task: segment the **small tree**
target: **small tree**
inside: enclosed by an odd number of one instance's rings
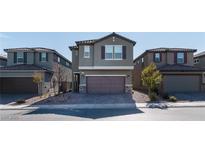
[[[143,86],[147,87],[148,91],[148,94],[151,100],[153,100],[153,95],[156,95],[156,91],[154,90],[158,89],[160,84],[162,80],[162,77],[160,73],[157,69],[155,64],[153,63],[151,64],[145,68],[142,72],[141,79],[142,77],[142,82]]]
[[[33,78],[33,82],[37,84],[38,84],[38,91],[40,88],[40,86],[42,82],[43,78],[41,73],[34,73]]]

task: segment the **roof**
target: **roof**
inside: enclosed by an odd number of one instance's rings
[[[18,65],[14,65],[10,66],[0,67],[0,70],[41,70],[45,71],[52,72],[52,71],[40,66],[32,64],[20,64]]]
[[[58,52],[56,50],[48,48],[38,47],[33,47],[29,48],[27,47],[23,47],[21,48],[12,48],[4,49],[5,52],[16,52],[20,51],[33,52],[39,52],[43,51],[48,52],[52,52],[56,54],[64,59],[70,63],[72,63],[70,61]]]
[[[134,59],[134,63],[138,58],[140,58],[146,54],[148,52],[181,52],[179,51],[186,52],[196,52],[197,50],[197,49],[183,48],[174,48],[160,47],[161,48],[156,48],[145,50],[145,52],[144,52],[140,55]]]
[[[98,39],[94,39],[92,40],[87,40],[77,41],[75,42],[77,45],[84,44],[82,45],[89,44],[94,44],[97,40]]]
[[[198,57],[205,56],[205,51],[201,52],[197,54],[194,55],[194,58]]]
[[[76,49],[78,49],[78,44],[79,45],[92,45],[105,39],[109,37],[115,36],[125,40],[132,43],[134,46],[136,43],[136,42],[123,36],[118,34],[114,32],[110,34],[98,39],[94,39],[88,40],[77,41],[75,42],[77,45],[77,46],[69,46],[70,51],[71,50]]]
[[[162,72],[196,72],[205,71],[205,68],[196,67],[192,66],[183,65],[179,64],[174,64],[172,65],[169,64],[165,65],[161,67],[157,68]]]
[[[0,59],[7,60],[7,57],[1,56],[0,54]]]
[[[183,48],[171,48],[162,47],[158,48],[150,49],[146,50],[146,52],[160,52],[173,51],[178,51],[176,52],[181,51],[183,51],[187,52],[185,51],[190,52],[196,52],[197,50],[197,49]]]
[[[78,49],[78,46],[69,46],[70,51],[71,50]]]

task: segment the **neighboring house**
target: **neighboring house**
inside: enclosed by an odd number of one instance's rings
[[[205,51],[202,52],[195,55],[194,56],[194,65],[198,67],[205,67]]]
[[[163,76],[163,80],[161,85],[160,90],[161,93],[184,92],[196,92],[205,91],[205,68],[195,67],[194,65],[193,54],[197,51],[196,49],[176,48],[155,48],[157,49],[153,49],[147,50],[142,54],[134,60],[134,69],[133,73],[134,78],[133,79],[134,89],[139,89],[143,90],[146,89],[142,86],[141,75],[142,70],[147,66],[152,63],[155,63],[158,69],[159,69]]]
[[[3,67],[7,65],[7,58],[3,56],[0,55],[0,67]]]
[[[62,87],[66,88],[68,91],[71,86],[72,80],[71,62],[64,57],[56,51],[52,49],[44,48],[13,48],[9,49],[6,49],[3,51],[7,52],[8,59],[6,67],[0,68],[0,93],[34,93],[43,94],[48,92],[52,90],[58,91]],[[39,86],[33,82],[33,76],[37,74],[42,77],[42,82]]]
[[[132,88],[132,80],[133,60],[133,47],[136,43],[136,42],[125,37],[115,33],[111,33],[111,34],[101,38],[93,40],[76,41],[76,46],[69,47],[72,52],[72,59],[73,81],[73,92],[92,93],[103,93],[107,94],[114,93],[127,93],[131,92]]]

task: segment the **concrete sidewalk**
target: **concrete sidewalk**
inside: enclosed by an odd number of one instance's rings
[[[53,104],[47,105],[32,105],[28,104],[22,105],[0,105],[0,110],[7,110],[32,109],[119,109],[126,108],[124,109],[131,108],[150,108],[147,106],[150,106],[150,103],[132,103],[134,104],[128,103],[123,103],[119,104],[113,103],[109,103],[111,104],[63,104],[51,105]],[[169,108],[173,108],[192,107],[205,107],[205,101],[200,101],[202,102],[196,102],[178,103],[170,103],[166,102],[156,103],[151,103],[155,105],[160,104],[165,105]]]

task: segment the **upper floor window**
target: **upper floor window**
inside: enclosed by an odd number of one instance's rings
[[[161,60],[161,54],[159,53],[154,53],[154,62],[160,62]]]
[[[17,63],[23,63],[24,61],[24,53],[22,52],[17,52]]]
[[[40,60],[41,62],[45,62],[48,61],[48,53],[44,52],[40,53]]]
[[[121,61],[122,57],[122,45],[106,45],[105,48],[105,59],[110,60],[116,59],[120,59]]]
[[[57,58],[58,63],[60,63],[60,57]]]
[[[185,62],[184,57],[184,53],[183,52],[179,52],[178,54],[177,52],[177,63],[179,64],[183,64]]]
[[[84,58],[90,58],[90,46],[84,46]]]
[[[144,58],[141,58],[141,62],[144,63]]]

